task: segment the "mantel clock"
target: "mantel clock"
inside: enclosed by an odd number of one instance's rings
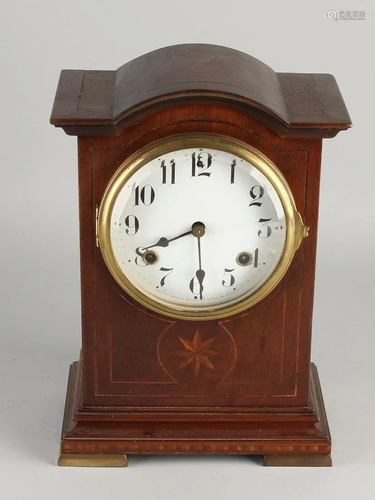
[[[263,455],[265,465],[330,465],[331,442],[316,368],[310,361],[319,186],[322,140],[350,127],[350,119],[334,78],[325,74],[277,73],[255,58],[229,48],[203,44],[184,44],[160,49],[133,60],[114,71],[63,70],[61,74],[50,123],[78,137],[81,275],[82,291],[82,348],[80,360],[71,365],[61,443],[60,465],[127,465],[127,456],[136,453],[190,453]]]

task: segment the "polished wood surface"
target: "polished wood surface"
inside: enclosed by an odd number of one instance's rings
[[[351,121],[334,77],[327,74],[311,74],[277,73],[264,63],[242,52],[224,47],[206,44],[184,44],[160,49],[144,55],[122,66],[116,71],[100,71],[66,70],[62,71],[51,117],[51,123],[64,129],[66,133],[74,135],[118,135],[123,131],[128,119],[157,106],[177,106],[186,100],[199,99],[230,103],[235,106],[244,107],[247,112],[269,126],[281,136],[290,137],[332,137],[351,126]]]
[[[79,137],[82,287],[84,370],[84,405],[169,406],[203,407],[207,406],[252,407],[261,405],[282,406],[306,406],[308,399],[308,384],[318,205],[321,144],[321,139],[284,140],[241,110],[217,104],[191,104],[148,114],[136,124],[131,123],[121,136],[91,138]],[[259,149],[276,164],[288,182],[305,224],[310,227],[309,237],[305,238],[282,282],[267,298],[247,311],[223,320],[202,322],[172,320],[147,310],[132,299],[115,283],[104,262],[99,248],[95,247],[95,226],[92,218],[110,179],[122,162],[135,151],[154,140],[173,134],[191,131],[213,132],[237,138]],[[215,371],[204,367],[195,375],[190,365],[179,371],[180,358],[172,353],[181,348],[180,337],[192,342],[197,330],[203,342],[214,337],[212,348],[219,353],[215,358]],[[140,355],[146,345],[149,355]]]
[[[80,367],[77,361],[71,367],[61,445],[61,460],[70,462],[61,465],[74,465],[74,455],[96,455],[100,454],[119,455],[121,461],[124,454],[144,453],[153,454],[211,454],[266,455],[265,465],[317,465],[326,466],[330,460],[331,443],[316,366],[311,364],[309,408],[299,412],[291,412],[287,409],[268,409],[268,416],[263,412],[254,413],[252,422],[239,421],[230,423],[219,420],[190,421],[166,420],[163,415],[148,421],[138,420],[135,414],[129,421],[124,410],[125,421],[118,418],[116,412],[107,412],[105,420],[101,419],[104,410],[100,408],[86,412],[86,419],[77,418],[81,387],[79,373]],[[279,463],[274,455],[281,455]],[[99,465],[94,459],[90,465]],[[296,460],[296,456],[301,456],[301,461]]]
[[[210,45],[166,48],[131,62],[114,72],[68,71],[62,74],[51,119],[53,124],[78,137],[82,307],[82,355],[71,371],[62,439],[62,454],[195,453],[228,453],[276,455],[330,455],[331,444],[316,368],[310,369],[310,359],[322,137],[329,137],[350,126],[350,120],[334,79],[329,75],[276,74],[268,66],[242,53]],[[109,180],[123,161],[136,151],[158,139],[189,132],[217,133],[236,138],[256,148],[275,163],[288,182],[304,222],[310,229],[283,280],[264,300],[244,312],[225,319],[203,322],[175,320],[146,309],[128,296],[114,281],[96,245],[95,214]],[[197,354],[209,340],[212,369],[192,362],[181,368],[181,360],[176,353],[183,348],[181,338],[195,346]],[[188,78],[186,67],[188,57],[195,72]]]

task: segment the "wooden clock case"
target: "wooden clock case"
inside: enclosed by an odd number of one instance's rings
[[[188,44],[164,48],[142,56],[113,71],[64,70],[61,74],[50,123],[78,137],[81,272],[82,286],[82,350],[80,360],[71,365],[61,444],[60,465],[127,465],[126,455],[136,453],[194,453],[264,455],[267,465],[330,465],[331,441],[316,368],[310,361],[311,338],[322,139],[332,137],[350,126],[350,119],[335,80],[331,75],[277,73],[261,62],[241,52],[218,46],[199,44]],[[96,239],[96,213],[109,180],[123,161],[144,146],[160,138],[188,132],[204,132],[227,135],[250,144],[274,162],[288,182],[304,222],[310,229],[282,282],[262,301],[244,312],[224,319],[205,321],[176,320],[150,311],[132,299],[117,285],[105,265]],[[191,362],[183,367],[176,351],[184,348],[181,339],[191,343]],[[200,362],[201,356],[208,356],[213,369]]]

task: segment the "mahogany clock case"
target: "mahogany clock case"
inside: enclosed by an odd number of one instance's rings
[[[209,453],[265,455],[267,464],[292,465],[330,465],[331,442],[316,367],[310,364],[311,332],[313,304],[322,138],[331,137],[350,126],[350,120],[334,77],[326,75],[276,73],[258,60],[240,52],[212,45],[188,44],[161,49],[141,57],[114,71],[62,71],[50,123],[78,136],[82,309],[82,352],[80,360],[71,367],[61,446],[61,464],[84,464],[85,459],[101,466],[110,456],[114,466],[119,455],[134,453]],[[267,156],[278,168],[289,184],[302,219],[310,229],[281,283],[261,302],[241,313],[224,319],[197,322],[169,318],[149,310],[128,296],[116,283],[104,263],[96,237],[96,212],[110,179],[124,160],[153,141],[177,134],[193,132],[221,134],[243,141]],[[192,348],[191,362],[181,368],[181,358],[174,353],[183,347],[181,339]],[[214,370],[196,361],[208,357]]]

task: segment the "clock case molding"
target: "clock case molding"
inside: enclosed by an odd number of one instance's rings
[[[50,122],[68,134],[78,136],[81,275],[82,291],[82,350],[80,361],[71,365],[61,444],[60,465],[126,465],[125,453],[207,453],[264,455],[267,465],[330,465],[331,441],[316,368],[310,360],[322,138],[331,138],[352,125],[334,76],[322,74],[277,73],[260,61],[239,51],[214,45],[186,44],[159,49],[123,65],[116,71],[62,70]],[[214,133],[233,137],[255,147],[275,163],[288,182],[304,222],[310,229],[283,280],[265,299],[245,312],[220,320],[200,322],[171,319],[146,309],[131,298],[117,285],[105,265],[96,242],[96,211],[109,180],[123,161],[144,146],[167,136],[190,132]],[[202,366],[197,374],[190,365],[179,370],[179,358],[170,353],[181,347],[178,337],[192,341],[198,331],[201,342],[215,337],[211,348],[219,353],[215,358],[215,371]]]

